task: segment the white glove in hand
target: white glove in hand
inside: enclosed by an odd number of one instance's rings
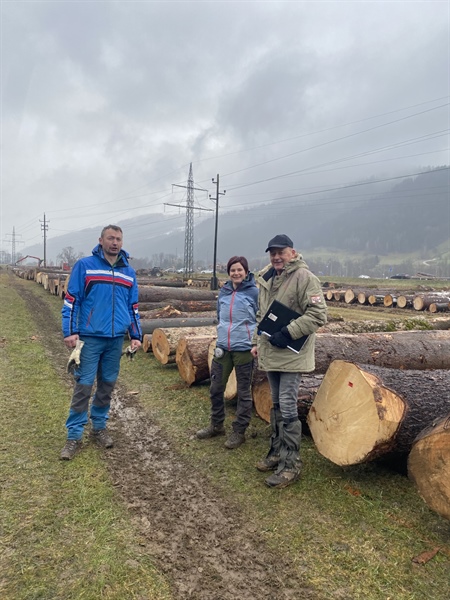
[[[123,356],[125,353],[126,357],[130,360],[133,360],[134,357],[136,352],[136,349],[132,349],[130,344],[122,354]]]
[[[71,354],[67,365],[67,369],[68,373],[73,373],[80,364],[80,360],[81,350],[84,344],[84,342],[80,340],[77,340],[75,349],[73,350]]]

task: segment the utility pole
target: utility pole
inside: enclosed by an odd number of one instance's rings
[[[192,166],[191,162],[188,178],[187,186],[183,186],[176,184],[172,184],[173,187],[181,187],[187,189],[187,201],[185,206],[167,203],[164,204],[171,206],[177,206],[181,208],[186,208],[185,246],[184,247],[184,274],[187,279],[194,271],[194,254],[193,250],[194,246],[194,228],[193,224],[194,210],[194,192],[195,190],[207,192],[207,190],[200,188],[195,188],[194,184]],[[204,210],[211,211],[212,209],[197,207],[198,210]]]
[[[46,255],[46,241],[47,237],[46,234],[48,230],[48,221],[46,221],[46,217],[44,212],[44,218],[43,223],[41,220],[41,230],[43,230],[44,234],[44,253],[43,266],[45,267],[47,266]]]
[[[216,184],[216,196],[215,203],[216,201],[215,216],[215,228],[214,243],[213,266],[213,276],[211,279],[211,290],[218,290],[218,280],[216,274],[217,252],[218,226],[218,219],[219,199],[219,195],[226,195],[226,190],[219,192],[219,175],[218,173],[215,181],[213,177],[212,182]],[[209,199],[212,199],[211,194]]]

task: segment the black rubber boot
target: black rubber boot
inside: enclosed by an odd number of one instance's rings
[[[210,423],[207,427],[200,430],[196,432],[196,437],[199,439],[207,439],[219,436],[225,435],[225,429],[223,423],[217,424]]]

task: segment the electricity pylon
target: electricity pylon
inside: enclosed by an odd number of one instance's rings
[[[189,172],[187,186],[172,184],[172,186],[181,187],[187,189],[187,198],[186,205],[181,205],[166,203],[165,204],[182,208],[186,208],[185,244],[184,245],[184,273],[185,277],[189,277],[194,271],[194,226],[193,222],[194,218],[194,209],[210,211],[212,210],[200,207],[194,207],[194,192],[195,190],[207,192],[207,190],[200,188],[195,188],[194,184],[192,166],[191,162]]]

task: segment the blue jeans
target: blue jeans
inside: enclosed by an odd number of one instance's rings
[[[66,423],[68,431],[68,439],[81,440],[84,428],[88,421],[89,403],[94,382],[97,381],[97,387],[92,403],[90,414],[93,430],[105,429],[110,409],[111,397],[120,369],[120,361],[124,340],[123,336],[112,338],[104,338],[89,336],[79,336],[84,343],[81,353],[79,367],[74,373],[75,385],[68,417]]]

